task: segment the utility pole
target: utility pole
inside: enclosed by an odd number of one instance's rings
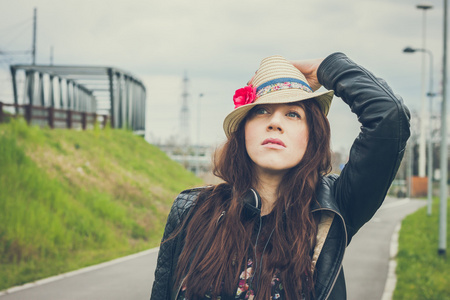
[[[37,23],[36,21],[37,17],[37,10],[38,9],[34,8],[33,26],[33,35],[32,52],[32,64],[35,65],[36,61],[36,39]]]
[[[185,74],[183,80],[182,106],[181,108],[180,119],[180,133],[181,137],[182,145],[186,147],[185,150],[188,150],[187,147],[188,146],[190,141],[189,136],[190,131],[189,128],[189,121],[190,117],[189,110],[188,99],[189,95],[188,90],[188,84],[189,80],[186,73]]]
[[[446,120],[447,116],[446,102],[447,78],[447,0],[444,0],[443,45],[443,60],[442,83],[441,122],[441,149],[440,166],[441,170],[440,187],[440,203],[439,226],[439,242],[438,255],[446,255],[446,242],[447,234],[446,230],[447,224],[447,183],[448,154],[447,145],[447,124]]]
[[[198,97],[197,110],[197,132],[196,159],[196,176],[199,176],[200,174],[200,138],[201,120],[200,116],[201,108],[200,101],[203,96],[203,93],[200,93]]]

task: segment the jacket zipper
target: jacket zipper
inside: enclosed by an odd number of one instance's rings
[[[317,211],[329,211],[334,213],[340,217],[342,221],[343,227],[344,225],[345,239],[345,244],[344,253],[342,257],[345,255],[345,251],[347,246],[348,235],[347,231],[345,227],[345,221],[341,214],[336,211],[331,209],[321,208],[322,209],[317,209],[310,212],[313,213]],[[328,293],[324,299],[324,300],[328,299],[335,284],[337,280],[337,278],[342,268],[342,261],[339,268],[339,269],[335,276],[331,286]]]
[[[175,297],[174,299],[173,297],[173,300],[177,300],[183,285],[184,281],[186,277],[184,277],[179,286],[178,291],[177,289],[177,293]]]

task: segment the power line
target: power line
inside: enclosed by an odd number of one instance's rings
[[[29,18],[22,20],[17,23],[6,26],[8,27],[0,28],[0,32],[9,30],[14,27],[19,27],[28,23],[31,23],[32,19],[33,18]]]
[[[10,30],[6,33],[2,33],[3,44],[6,45],[11,44],[17,40],[19,38],[20,38],[27,32],[29,33],[32,27],[32,23],[30,22],[26,22],[30,24],[23,24],[28,26],[21,26],[16,28],[16,30]]]
[[[27,55],[31,53],[31,51],[27,50],[8,51],[6,51],[0,50],[0,54],[3,55]]]
[[[29,30],[30,30],[30,28],[26,28],[24,29],[9,40],[4,42],[4,43],[2,48],[6,48],[11,47],[13,43],[17,41],[18,39],[23,37],[24,33]]]
[[[0,64],[4,64],[7,69],[9,69],[9,65],[13,64],[15,61],[19,61],[16,58],[9,54],[2,53],[2,51],[0,51]],[[21,59],[19,60],[22,64],[24,60],[24,59]]]

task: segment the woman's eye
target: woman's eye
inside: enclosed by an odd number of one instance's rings
[[[300,119],[301,117],[299,113],[297,112],[290,112],[286,114],[288,115],[286,116],[294,118],[298,118]]]
[[[269,112],[263,107],[259,107],[261,108],[257,108],[255,111],[255,114],[266,114]]]

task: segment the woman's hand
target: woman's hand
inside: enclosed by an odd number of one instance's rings
[[[315,91],[321,87],[321,85],[318,80],[317,75],[317,70],[319,66],[324,59],[320,58],[321,59],[302,60],[290,61],[300,72],[304,74],[309,84],[313,91]]]

